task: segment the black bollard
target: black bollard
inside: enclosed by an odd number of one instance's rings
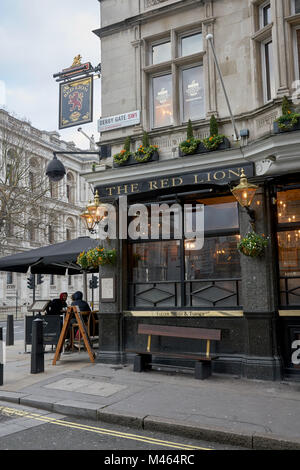
[[[35,319],[32,324],[32,337],[31,360],[31,373],[34,374],[44,372],[44,359],[43,336],[43,319]]]
[[[14,345],[14,316],[12,315],[7,315],[7,319],[6,338],[6,346],[10,346]]]
[[[4,385],[3,384],[3,376],[4,358],[4,349],[3,334],[3,330],[4,329],[0,328],[0,386]]]

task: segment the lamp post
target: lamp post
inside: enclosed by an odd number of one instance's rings
[[[240,205],[245,208],[250,218],[250,222],[253,229],[255,221],[255,212],[252,208],[251,210],[250,207],[256,192],[259,186],[249,183],[243,169],[242,169],[239,186],[238,185],[230,190]]]

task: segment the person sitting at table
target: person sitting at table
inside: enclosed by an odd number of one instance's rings
[[[71,304],[71,306],[77,306],[81,312],[87,311],[91,311],[91,310],[87,302],[83,300],[83,293],[80,291],[76,291],[72,296],[73,301]]]
[[[49,304],[46,309],[46,315],[59,315],[63,313],[63,310],[67,308],[67,302],[66,302],[68,295],[66,292],[63,292],[58,299],[53,299]]]

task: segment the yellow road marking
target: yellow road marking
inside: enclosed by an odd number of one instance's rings
[[[212,449],[173,442],[160,440],[155,438],[145,437],[139,435],[110,430],[103,428],[81,424],[76,423],[53,418],[37,414],[38,413],[29,412],[12,408],[4,407],[0,407],[0,412],[4,414],[13,415],[24,417],[51,424],[59,425],[64,427],[82,430],[110,436],[114,437],[118,437],[126,439],[134,440],[150,444],[154,444],[162,446],[171,447],[176,449],[187,450],[212,450]]]

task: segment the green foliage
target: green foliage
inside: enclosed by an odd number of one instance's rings
[[[130,152],[131,141],[131,137],[129,136],[127,136],[125,140],[124,146],[124,150],[127,152]]]
[[[243,238],[242,239],[237,246],[239,251],[243,254],[250,257],[255,257],[259,256],[263,253],[264,249],[268,244],[268,239],[264,238],[265,237],[254,232],[250,232]]]
[[[189,118],[187,129],[187,140],[191,140],[194,139],[193,129],[192,127],[192,123],[190,119]]]
[[[214,115],[212,115],[210,119],[210,137],[215,136],[217,136],[219,132],[218,125],[217,121]]]
[[[117,253],[115,249],[106,249],[100,246],[93,249],[88,250],[87,252],[83,252],[79,254],[77,260],[77,264],[83,268],[81,269],[97,268],[97,267],[111,264],[114,265],[117,259]]]
[[[284,95],[282,102],[282,115],[286,115],[289,114],[290,108],[290,103],[287,97],[285,96]]]
[[[143,133],[142,144],[142,146],[146,148],[149,147],[150,143],[149,142],[149,136],[147,132],[145,130]]]

